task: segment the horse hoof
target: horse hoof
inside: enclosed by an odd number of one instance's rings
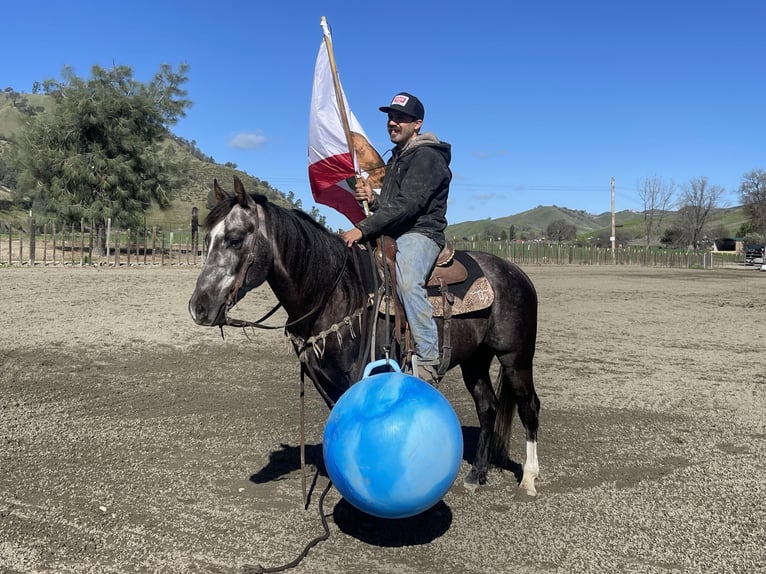
[[[523,480],[516,491],[515,498],[521,501],[529,501],[534,500],[537,496],[537,492],[534,485],[525,484]]]
[[[486,482],[486,476],[472,468],[466,475],[463,482],[464,487],[470,492],[475,492],[480,486]]]
[[[464,488],[468,491],[472,493],[476,491],[479,487],[479,486],[478,482],[472,482],[467,479],[465,479],[463,483]]]

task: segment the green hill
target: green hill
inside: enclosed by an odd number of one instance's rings
[[[201,219],[207,212],[206,204],[208,196],[211,191],[213,179],[217,178],[226,189],[230,188],[233,176],[237,175],[243,182],[248,190],[262,193],[278,204],[288,207],[295,206],[283,193],[252,175],[230,166],[215,163],[184,140],[172,136],[166,140],[165,145],[175,150],[186,164],[185,171],[188,177],[181,187],[172,192],[172,201],[169,208],[162,210],[155,206],[147,214],[146,220],[149,225],[161,225],[188,221],[193,207],[198,207]],[[45,107],[49,100],[49,96],[34,94],[23,94],[7,91],[0,94],[0,152],[5,147],[12,145],[11,138],[23,128],[24,116],[23,109],[31,109],[36,113],[45,113]],[[20,209],[9,205],[11,195],[10,190],[0,187],[0,219],[16,222],[25,221],[26,213]]]
[[[611,213],[591,214],[584,211],[555,206],[539,206],[531,210],[495,219],[468,221],[447,225],[447,236],[451,239],[472,239],[485,238],[489,229],[496,238],[504,231],[508,234],[513,225],[516,238],[526,237],[530,239],[544,237],[547,227],[555,221],[562,220],[576,227],[578,237],[589,236],[609,236],[611,232]],[[741,205],[736,207],[714,209],[705,226],[710,229],[725,229],[727,236],[733,236],[748,219]],[[615,223],[618,233],[632,240],[641,240],[645,234],[644,213],[630,210],[615,212]],[[663,223],[671,224],[676,212],[667,212]]]
[[[173,135],[167,139],[166,145],[173,147],[186,163],[187,181],[172,193],[172,205],[164,211],[154,207],[146,216],[147,225],[175,224],[188,221],[192,207],[198,207],[203,218],[207,211],[206,205],[214,177],[228,187],[234,175],[240,177],[248,190],[261,192],[280,205],[295,206],[284,194],[257,177],[230,166],[215,163],[192,145]],[[513,225],[516,238],[544,238],[547,227],[556,220],[563,220],[576,228],[578,237],[610,235],[611,229],[611,213],[593,214],[560,206],[539,206],[531,210],[498,218],[454,223],[447,227],[447,236],[451,239],[498,237],[505,231],[506,236]],[[11,144],[10,138],[23,127],[24,115],[21,110],[25,109],[44,114],[48,96],[7,91],[0,94],[0,151]],[[747,219],[741,207],[716,209],[709,219],[708,228],[722,230],[732,237]],[[644,234],[644,218],[642,213],[626,210],[615,213],[615,218],[621,234],[629,240],[640,241]],[[10,206],[11,190],[0,187],[0,220],[23,221],[27,215],[21,209]],[[668,212],[665,223],[670,223],[674,214]]]

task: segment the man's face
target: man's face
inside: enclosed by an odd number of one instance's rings
[[[409,115],[397,112],[388,112],[387,128],[391,142],[401,148],[413,137],[416,135],[422,124],[422,120],[417,119]]]

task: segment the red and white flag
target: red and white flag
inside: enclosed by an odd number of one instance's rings
[[[367,139],[365,132],[349,108],[341,87],[340,99],[345,109],[343,111],[339,108],[327,46],[322,42],[316,62],[309,121],[308,156],[308,171],[311,190],[316,202],[332,207],[344,215],[354,224],[364,219],[365,215],[360,205],[354,197],[354,178],[359,169],[355,164],[356,158],[352,156],[344,128],[341,114],[345,113],[348,120],[350,131]]]

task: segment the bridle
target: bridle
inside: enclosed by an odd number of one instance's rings
[[[343,264],[332,286],[318,304],[300,317],[281,325],[267,325],[261,324],[282,307],[281,302],[276,303],[267,313],[255,321],[250,321],[229,317],[228,313],[239,301],[238,294],[241,288],[244,287],[247,274],[250,268],[255,262],[255,249],[260,226],[260,218],[256,215],[254,228],[248,250],[247,256],[240,267],[227,297],[224,312],[224,321],[220,326],[222,338],[224,326],[247,328],[247,327],[271,330],[278,329],[283,329],[288,333],[288,327],[295,325],[317,313],[325,307],[340,281],[347,267],[350,255],[346,251]]]

